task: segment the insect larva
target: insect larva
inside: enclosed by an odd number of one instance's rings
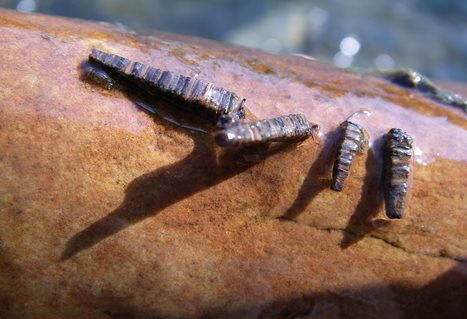
[[[215,137],[216,143],[220,146],[231,146],[256,144],[270,142],[289,142],[298,141],[312,135],[319,130],[318,124],[311,125],[303,114],[290,114],[292,115],[283,116],[267,120],[261,120],[253,122],[239,122],[217,133]]]
[[[413,145],[413,139],[405,132],[397,128],[393,128],[385,135],[384,158],[384,193],[386,213],[387,217],[393,219],[402,217],[404,210],[404,202],[407,194],[408,186],[408,181],[411,168],[410,165],[413,154],[412,143]]]
[[[102,69],[94,66],[86,65],[84,68],[84,73],[88,79],[103,87],[104,87],[108,90],[111,90],[115,85],[115,81]]]
[[[96,49],[94,49],[88,58],[106,69],[137,83],[145,89],[152,93],[165,93],[189,103],[188,109],[206,114],[214,120],[219,127],[224,127],[245,117],[243,106],[245,100],[233,93],[215,85],[198,79],[185,76],[169,71],[165,71],[136,62],[127,59],[113,54],[106,53]]]
[[[355,155],[362,153],[368,144],[368,134],[363,127],[349,120],[345,120],[340,126],[341,134],[336,157],[333,168],[331,190],[340,191],[343,189],[344,182],[348,175]]]

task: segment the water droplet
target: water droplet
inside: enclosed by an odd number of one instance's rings
[[[374,62],[375,67],[378,69],[390,69],[394,68],[395,64],[395,63],[391,56],[387,54],[381,54],[377,56]]]
[[[22,12],[34,12],[37,6],[36,0],[22,0],[20,1],[19,1],[16,7],[16,10]]]
[[[352,65],[353,61],[353,56],[346,55],[341,52],[339,52],[334,55],[333,60],[334,64],[338,67],[342,68],[346,68]]]
[[[351,56],[352,56],[358,53],[361,47],[361,45],[359,41],[355,36],[351,35],[350,35],[346,37],[340,42],[339,48],[344,55]]]

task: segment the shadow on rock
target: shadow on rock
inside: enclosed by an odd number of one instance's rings
[[[467,263],[457,263],[454,267],[423,287],[414,287],[404,282],[382,285],[373,285],[359,288],[355,287],[323,293],[308,293],[292,299],[277,300],[229,312],[218,310],[203,318],[259,318],[263,319],[280,318],[376,318],[460,318],[467,318],[467,304],[464,299],[467,294]]]
[[[346,248],[358,242],[367,234],[371,232],[374,228],[371,222],[372,217],[376,215],[382,206],[383,198],[381,191],[382,187],[383,157],[381,150],[383,143],[383,138],[381,137],[374,141],[372,148],[368,152],[365,167],[366,174],[364,180],[360,199],[352,215],[349,220],[344,232],[343,231],[344,236],[340,244],[342,248]]]
[[[346,318],[376,318],[380,319],[405,318],[441,318],[460,319],[467,318],[467,304],[464,299],[467,294],[467,263],[458,263],[449,270],[424,286],[419,287],[403,282],[370,285],[362,287],[352,287],[324,292],[303,292],[292,298],[265,299],[254,303],[235,307],[235,300],[225,305],[226,299],[220,305],[212,304],[199,309],[197,314],[185,316],[180,313],[180,317],[193,319],[198,318],[210,319],[223,318],[229,319],[240,318],[279,319],[287,318],[291,319]],[[166,317],[154,311],[136,306],[132,303],[131,298],[114,297],[108,296],[98,301],[94,300],[96,307],[112,318],[135,318],[145,319]],[[231,296],[237,301],[242,300],[241,296]]]
[[[325,138],[323,138],[324,144],[318,157],[314,163],[312,164],[300,189],[296,198],[292,204],[287,210],[281,218],[288,220],[293,220],[303,212],[311,201],[323,190],[329,187],[331,183],[330,174],[335,153],[334,150],[334,146],[336,142],[339,130],[337,129],[326,134]]]
[[[166,208],[180,201],[236,175],[261,162],[269,156],[286,149],[292,149],[294,145],[278,144],[271,147],[264,145],[221,151],[219,156],[217,155],[211,138],[199,135],[200,130],[185,129],[189,127],[198,127],[199,123],[195,125],[191,123],[179,125],[178,121],[172,120],[177,112],[166,109],[175,108],[162,99],[157,100],[157,107],[153,108],[154,96],[150,102],[146,98],[141,103],[141,96],[126,93],[138,106],[145,105],[144,109],[152,114],[157,114],[156,120],[159,125],[165,125],[175,130],[179,130],[194,140],[194,147],[191,153],[182,160],[138,177],[129,184],[125,192],[125,199],[119,207],[107,215],[73,236],[67,243],[61,257],[63,261],[132,225],[147,218],[157,214]],[[186,121],[191,117],[186,111],[181,117]],[[248,160],[252,158],[259,159],[254,161]],[[166,116],[170,113],[170,119]]]

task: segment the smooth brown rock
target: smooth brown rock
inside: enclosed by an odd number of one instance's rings
[[[0,12],[0,318],[332,318],[467,318],[467,213],[466,185],[467,123],[465,114],[376,78],[344,72],[302,57],[278,56],[198,39],[160,33],[137,34],[118,26],[11,12]],[[214,146],[211,134],[194,133],[141,111],[133,104],[135,98],[117,90],[108,92],[81,80],[80,66],[94,47],[186,75],[195,75],[246,97],[250,116],[265,118],[291,113],[302,113],[321,126],[321,139],[280,148],[225,152]],[[379,180],[381,171],[380,136],[392,127],[400,127],[414,137],[416,150],[413,174],[413,183],[404,218],[379,227],[382,211]],[[363,120],[372,140],[372,151],[357,158],[342,193],[329,190],[334,130],[348,115],[363,107],[371,109],[374,115]],[[179,111],[174,115],[180,121],[199,126],[203,121]],[[153,97],[152,105],[166,109],[165,103]]]

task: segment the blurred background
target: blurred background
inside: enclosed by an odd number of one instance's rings
[[[27,12],[33,12],[121,23],[135,29],[146,28],[202,37],[260,49],[273,53],[286,54],[296,53],[308,55],[343,68],[350,67],[380,68],[411,67],[437,80],[467,81],[467,0],[302,0],[281,1],[277,0],[131,0],[0,0],[0,7]]]

